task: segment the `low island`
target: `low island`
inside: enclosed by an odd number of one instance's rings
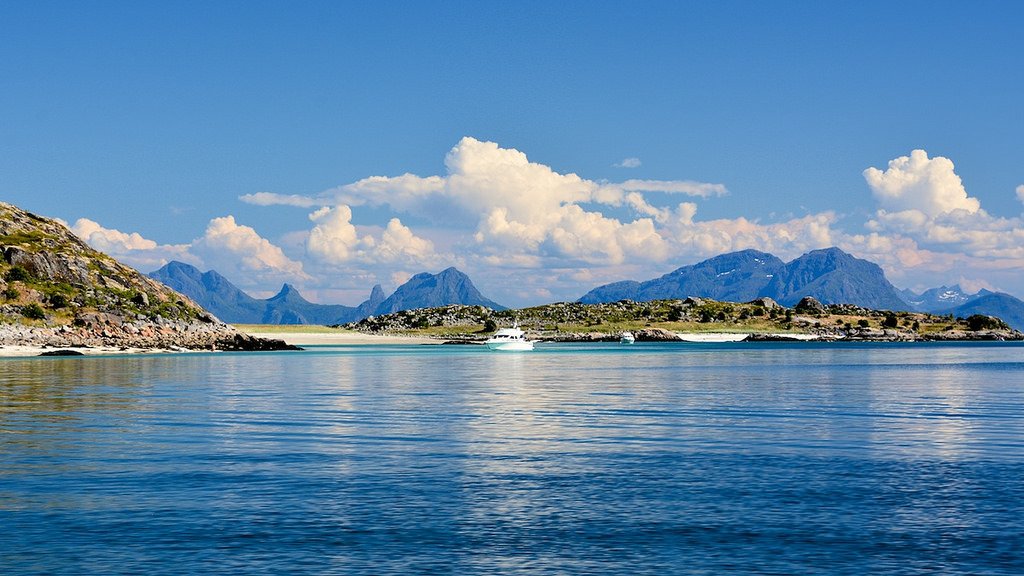
[[[930,341],[1024,341],[1024,334],[1011,328],[999,318],[980,315],[963,318],[922,313],[873,310],[851,305],[824,305],[813,298],[805,298],[792,308],[785,307],[766,297],[743,303],[725,302],[692,297],[687,299],[638,302],[627,300],[602,304],[558,303],[515,310],[495,311],[485,307],[456,305],[398,312],[343,325],[338,328],[365,334],[416,337],[463,343],[482,342],[492,331],[517,321],[532,339],[561,342],[586,342],[617,341],[623,332],[629,331],[640,341],[674,341],[684,339],[686,335],[731,334],[750,341],[803,341],[807,340],[899,342]]]

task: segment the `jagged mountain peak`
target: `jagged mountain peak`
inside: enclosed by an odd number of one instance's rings
[[[308,301],[304,299],[296,288],[292,285],[288,283],[284,283],[277,294],[269,299],[271,301],[295,300],[308,303]]]
[[[374,315],[387,314],[403,310],[441,306],[451,304],[479,305],[502,311],[504,307],[484,297],[475,286],[469,276],[453,267],[449,267],[436,274],[425,272],[414,275],[404,284],[398,287],[393,294],[379,304],[374,311]]]
[[[903,291],[904,298],[918,311],[935,313],[945,311],[951,308],[964,305],[984,296],[990,295],[995,293],[984,288],[973,294],[965,292],[958,283],[951,286],[944,285],[926,290],[920,293],[907,290]]]
[[[609,302],[626,299],[642,301],[697,296],[729,301],[749,301],[759,296],[762,289],[783,265],[782,261],[774,255],[754,249],[748,249],[735,252],[722,254],[694,264],[681,267],[659,278],[641,282],[627,280],[601,286],[592,290],[579,299],[580,303],[594,303]]]
[[[876,264],[855,257],[836,247],[811,251],[787,263],[768,253],[751,249],[719,255],[695,264],[682,267],[660,278],[642,282],[624,281],[599,287],[589,292],[579,300],[584,303],[610,302],[622,299],[647,300],[674,298],[682,299],[691,296],[706,297],[720,300],[745,302],[760,297],[769,297],[790,306],[805,296],[812,296],[825,303],[853,303],[869,307],[887,309],[901,309],[907,306]]]
[[[374,301],[379,299],[378,303],[385,298],[384,292],[380,284],[375,284],[372,289],[368,301]]]
[[[315,324],[341,324],[381,313],[380,309],[387,308],[389,312],[437,305],[458,304],[481,305],[497,309],[505,309],[482,296],[467,275],[452,266],[436,274],[425,272],[414,275],[388,299],[379,283],[373,286],[368,299],[356,307],[312,303],[305,299],[294,285],[286,282],[274,297],[263,300],[250,297],[225,278],[213,270],[204,273],[192,266],[181,262],[171,262],[151,274],[151,276],[185,293],[229,322],[244,323]]]

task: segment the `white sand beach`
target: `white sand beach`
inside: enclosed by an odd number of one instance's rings
[[[368,335],[355,332],[324,333],[320,332],[271,332],[249,331],[240,326],[240,331],[255,337],[283,340],[287,343],[295,346],[342,345],[441,344],[441,340],[417,337]],[[49,347],[26,345],[0,345],[0,357],[35,357],[47,352],[62,350],[69,350],[90,356],[95,355],[124,355],[189,352],[183,349],[99,347]]]
[[[48,353],[60,351],[68,351],[77,352],[87,356],[100,355],[119,355],[172,353],[185,352],[188,350],[178,349],[148,348],[93,347],[49,347],[26,345],[0,345],[0,357],[33,357]]]
[[[281,330],[269,329],[265,326],[253,326],[240,325],[236,326],[241,332],[255,337],[284,340],[287,344],[298,346],[323,345],[376,345],[399,344],[441,344],[441,340],[421,337],[369,335],[351,331],[331,330],[326,332],[323,328],[315,327],[307,331],[301,330]]]

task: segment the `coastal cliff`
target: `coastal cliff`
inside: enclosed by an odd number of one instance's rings
[[[223,323],[186,297],[108,256],[89,247],[60,222],[30,213],[12,205],[0,201],[0,346],[77,347],[99,347],[133,349],[243,350],[291,349],[284,342],[250,337]]]

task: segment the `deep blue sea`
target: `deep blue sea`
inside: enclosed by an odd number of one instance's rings
[[[498,353],[471,346],[324,347],[293,353],[208,354],[0,360],[0,574],[852,574],[1024,574],[1024,346],[1011,344],[679,344],[540,345],[533,353]]]

